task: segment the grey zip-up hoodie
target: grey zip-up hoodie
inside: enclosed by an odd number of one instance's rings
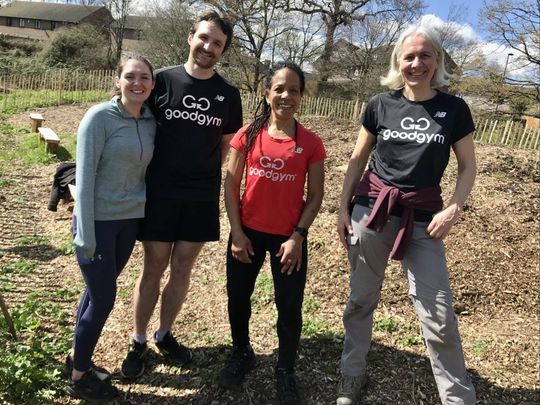
[[[77,219],[77,228],[74,243],[88,259],[93,258],[96,247],[94,221],[130,219],[144,217],[144,209],[146,198],[145,173],[153,154],[156,125],[154,117],[147,107],[143,107],[140,118],[136,119],[124,110],[118,101],[120,97],[116,96],[109,101],[92,107],[87,111],[78,128],[76,158],[76,190],[74,215]]]

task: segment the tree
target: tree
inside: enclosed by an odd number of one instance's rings
[[[120,59],[123,49],[124,32],[126,24],[127,17],[132,11],[134,0],[102,0],[102,4],[108,9],[115,20],[109,24],[109,30],[111,38],[111,45],[109,53],[109,59],[114,67],[119,59]]]
[[[495,0],[488,3],[484,1],[485,6],[481,14],[481,22],[483,26],[491,35],[490,39],[494,40],[495,42],[504,44],[523,58],[530,64],[536,65],[536,70],[540,65],[540,0]]]
[[[323,45],[319,38],[321,32],[323,28],[323,23],[314,16],[296,12],[286,13],[286,24],[293,28],[274,38],[274,44],[272,47],[272,63],[278,57],[284,60],[289,60],[297,64],[305,70],[307,64],[312,64],[322,51]]]
[[[193,16],[189,6],[187,2],[171,0],[163,4],[155,3],[151,6],[147,8],[145,14],[149,16],[147,23],[143,30],[141,52],[157,67],[181,64],[188,58],[189,48],[187,41],[189,30],[192,24]]]
[[[53,67],[67,67],[89,69],[103,69],[108,67],[107,51],[108,41],[101,31],[91,25],[81,25],[63,31],[57,34],[50,43],[44,50],[42,56],[46,65]]]
[[[228,57],[229,65],[236,64],[238,69],[243,73],[243,84],[249,91],[256,91],[265,74],[266,69],[264,60],[271,52],[270,45],[280,36],[293,28],[283,24],[282,10],[278,8],[278,0],[208,0],[207,3],[215,8],[232,20],[236,29],[236,40],[232,47],[230,52],[234,57]]]
[[[352,81],[350,85],[354,91],[356,98],[366,100],[383,89],[380,83],[380,77],[387,72],[393,45],[403,28],[413,20],[417,11],[401,10],[392,14],[392,19],[386,14],[369,15],[344,30],[348,43],[355,44],[356,50],[348,52],[337,51],[332,58],[329,70],[348,77]]]
[[[64,0],[63,3],[75,3],[87,6],[104,6],[109,11],[113,18],[104,29],[108,32],[109,36],[108,58],[110,67],[114,67],[122,54],[123,48],[124,32],[126,24],[126,18],[133,10],[135,0],[86,0],[76,1]]]
[[[394,23],[393,16],[404,11],[418,14],[424,7],[422,0],[389,0],[385,1],[369,0],[283,0],[287,11],[298,11],[306,14],[317,15],[321,18],[325,26],[324,46],[320,61],[320,69],[319,73],[321,81],[326,81],[329,76],[328,67],[333,54],[335,41],[337,32],[340,27],[351,25],[357,22],[365,20],[369,16],[382,15],[387,17],[389,23]]]
[[[508,85],[513,97],[527,98],[537,104],[540,100],[540,0],[495,0],[488,3],[484,2],[485,7],[480,16],[482,25],[490,34],[489,39],[504,46],[513,53],[512,64],[514,71],[520,70],[520,75],[515,74],[501,77]],[[540,117],[540,112],[537,107],[535,111],[531,111],[532,115]]]

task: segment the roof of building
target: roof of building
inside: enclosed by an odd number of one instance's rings
[[[125,21],[124,28],[134,30],[143,30],[148,28],[152,21],[158,19],[155,17],[146,16],[132,15],[127,15]],[[118,20],[113,21],[113,26],[118,26],[121,22]]]
[[[74,23],[78,22],[97,11],[104,8],[103,6],[90,6],[71,4],[49,3],[33,2],[19,1],[15,1],[5,6],[0,8],[0,17],[8,17],[32,19],[56,21]]]
[[[133,15],[127,15],[126,18],[125,24],[125,28],[134,29],[144,29],[153,19],[157,19],[154,17],[145,16]]]

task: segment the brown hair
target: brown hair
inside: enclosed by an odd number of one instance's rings
[[[219,26],[220,30],[228,37],[224,46],[223,52],[225,52],[231,44],[233,35],[233,27],[231,23],[228,19],[221,17],[217,12],[212,10],[205,13],[197,17],[194,22],[190,29],[190,34],[194,35],[198,28],[200,22],[205,21],[212,22]]]
[[[136,60],[141,62],[145,64],[149,69],[153,77],[154,73],[154,69],[152,65],[146,58],[139,54],[129,54],[125,55],[122,55],[119,60],[116,67],[116,77],[119,78],[121,77],[123,70],[126,64],[129,60]],[[115,84],[113,90],[113,95],[121,96],[120,89]]]

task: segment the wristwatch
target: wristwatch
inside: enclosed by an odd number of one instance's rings
[[[306,238],[308,234],[308,229],[303,227],[296,227],[294,230],[294,232],[298,233],[300,235],[304,238]]]

